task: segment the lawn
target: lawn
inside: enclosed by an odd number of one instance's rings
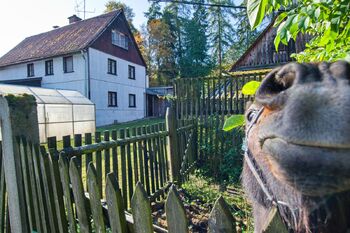
[[[144,118],[146,119],[142,119],[128,122],[114,124],[100,127],[97,127],[96,131],[101,132],[108,130],[119,130],[125,128],[129,128],[140,127],[146,125],[146,126],[149,125],[160,123],[164,123],[166,119],[162,118]]]

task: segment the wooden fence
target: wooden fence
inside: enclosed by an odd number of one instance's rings
[[[2,147],[2,143],[0,140],[0,233],[2,233],[10,231],[10,227],[9,222],[8,212],[7,197],[5,179],[5,175],[3,167],[3,162]]]
[[[21,171],[23,180],[24,196],[26,208],[21,210],[27,218],[29,232],[58,232],[62,233],[71,232],[117,232],[121,233],[132,232],[139,233],[164,232],[188,232],[188,222],[183,205],[179,198],[175,186],[171,187],[166,200],[167,229],[157,226],[153,224],[150,202],[152,200],[140,181],[137,182],[131,200],[131,214],[126,211],[125,199],[119,185],[118,178],[115,172],[110,172],[105,176],[106,186],[101,190],[101,181],[93,160],[88,163],[86,177],[82,177],[79,155],[69,156],[63,152],[58,157],[56,153],[51,154],[46,151],[45,147],[30,143],[22,138],[17,141],[21,163]],[[229,208],[223,199],[219,197],[212,211],[209,221],[209,232],[235,232],[236,227],[234,217],[229,213]],[[102,191],[106,194],[104,198]]]
[[[108,173],[113,172],[122,188],[122,192],[124,199],[124,205],[128,207],[133,194],[135,185],[139,181],[146,187],[147,194],[153,198],[158,198],[165,188],[169,187],[170,178],[169,173],[167,142],[167,138],[168,132],[165,128],[165,123],[133,128],[128,128],[115,131],[96,132],[93,137],[89,132],[83,136],[79,134],[75,135],[73,140],[70,136],[63,137],[62,149],[58,144],[56,137],[48,138],[48,147],[50,152],[66,156],[70,158],[76,156],[80,175],[86,180],[83,183],[85,188],[87,185],[86,175],[87,176],[88,165],[91,161],[95,166],[101,195],[105,198],[105,193],[103,188],[106,184],[106,178]]]
[[[174,106],[176,110],[177,128],[183,127],[184,122],[195,121],[197,130],[196,132],[198,140],[196,144],[196,149],[198,154],[198,158],[211,166],[215,177],[220,177],[220,168],[225,155],[230,149],[235,148],[239,151],[243,133],[238,131],[226,132],[222,130],[225,121],[231,114],[243,114],[247,103],[253,99],[251,97],[243,95],[241,91],[244,84],[252,80],[261,81],[267,72],[260,72],[258,73],[250,73],[242,75],[236,75],[211,78],[199,78],[177,79],[174,84],[175,90],[175,95]]]

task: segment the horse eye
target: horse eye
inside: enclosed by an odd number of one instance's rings
[[[255,116],[257,111],[255,110],[250,111],[247,115],[247,119],[250,123],[254,118]]]

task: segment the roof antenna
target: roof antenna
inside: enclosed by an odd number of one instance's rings
[[[82,12],[83,12],[83,18],[85,21],[86,17],[86,13],[95,13],[95,9],[92,11],[87,11],[86,8],[86,0],[85,0],[78,2],[76,0],[75,10],[77,13],[78,14]],[[83,7],[83,10],[81,10],[81,7]],[[84,6],[81,6],[82,5]]]

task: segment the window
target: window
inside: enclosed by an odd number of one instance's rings
[[[136,95],[134,94],[129,94],[129,107],[136,107]]]
[[[120,32],[119,32],[116,30],[112,30],[112,44],[116,45],[117,46],[121,47],[127,50],[128,50],[128,41],[129,43],[128,37],[124,34]]]
[[[128,75],[129,79],[135,79],[135,67],[130,65],[128,67]]]
[[[48,60],[46,61],[45,62],[45,75],[51,75],[55,74],[53,72],[53,60]]]
[[[27,65],[27,76],[29,77],[33,77],[34,75],[34,64],[32,63],[28,64]]]
[[[64,73],[67,73],[74,72],[73,67],[73,57],[71,56],[66,56],[68,57],[63,57],[63,67]]]
[[[109,59],[108,60],[108,74],[111,74],[116,75],[117,73],[117,68],[116,64],[117,64],[115,60]]]
[[[117,107],[117,92],[108,92],[108,106],[111,107]]]

